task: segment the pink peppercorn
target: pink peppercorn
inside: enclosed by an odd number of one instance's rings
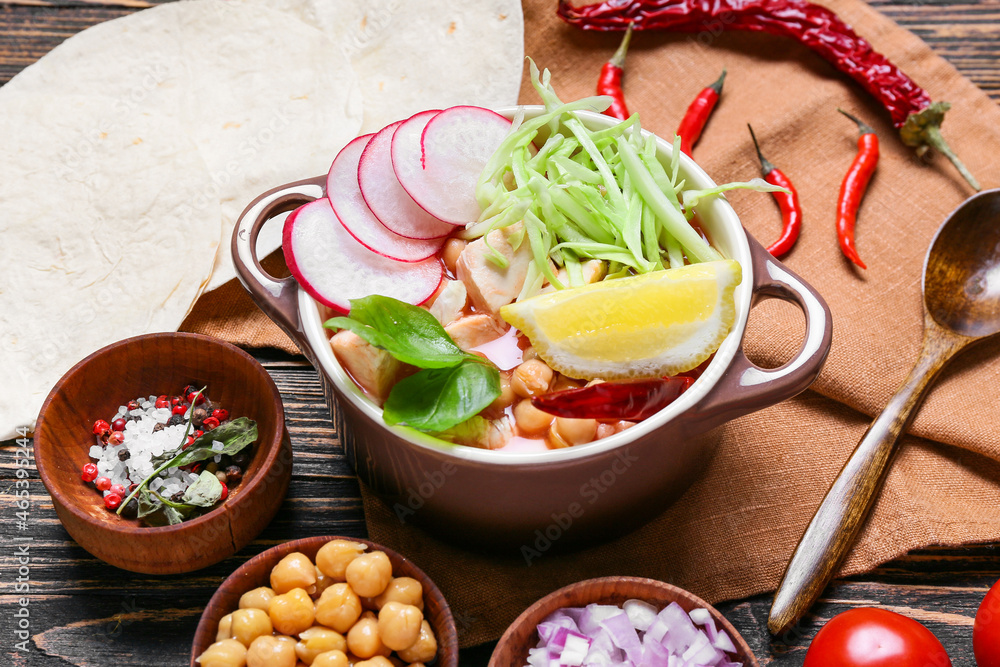
[[[214,417],[208,417],[203,420],[202,426],[207,430],[213,430],[219,426],[219,420]]]
[[[106,477],[97,477],[95,484],[96,488],[100,491],[106,491],[110,489],[112,485],[110,479]]]
[[[109,510],[116,510],[121,504],[122,498],[119,494],[111,493],[104,497],[104,501],[105,507]]]
[[[220,422],[227,420],[229,416],[228,410],[220,408],[213,410],[211,416],[216,419]]]
[[[113,431],[123,431],[126,426],[126,421],[123,417],[115,420],[111,423],[111,427]]]
[[[111,430],[110,425],[106,421],[102,420],[95,420],[93,427],[93,433],[96,435],[103,435]]]
[[[187,410],[187,406],[183,404],[177,404],[172,409],[172,414],[184,415]]]
[[[124,441],[124,435],[122,431],[113,431],[108,437],[108,444],[115,445],[121,445]]]
[[[83,482],[92,482],[98,477],[98,469],[96,465],[92,463],[87,463],[82,467],[81,478]]]

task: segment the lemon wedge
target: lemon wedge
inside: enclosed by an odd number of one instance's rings
[[[674,375],[696,367],[714,353],[730,330],[735,320],[734,290],[743,277],[739,263],[733,260],[719,260],[602,282],[537,296],[501,307],[499,315],[529,338],[539,356],[553,369],[574,378],[629,379]]]

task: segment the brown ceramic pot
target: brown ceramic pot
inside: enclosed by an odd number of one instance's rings
[[[723,197],[708,198],[698,206],[700,220],[718,250],[739,262],[744,274],[735,294],[737,315],[735,324],[703,375],[674,404],[629,430],[582,446],[544,452],[515,454],[451,445],[404,427],[386,427],[380,409],[364,396],[337,362],[329,346],[319,305],[291,278],[276,279],[262,270],[254,251],[257,234],[266,220],[325,194],[325,176],[285,185],[260,196],[246,209],[233,234],[233,255],[238,275],[259,306],[294,339],[324,377],[331,406],[339,405],[351,429],[345,438],[346,453],[361,479],[387,503],[402,521],[412,522],[459,543],[545,550],[606,539],[635,528],[661,512],[691,484],[719,441],[718,427],[732,419],[779,402],[804,390],[817,376],[831,345],[830,311],[817,292],[779,262],[745,232],[735,212]],[[769,296],[795,303],[805,314],[806,332],[801,349],[791,361],[775,370],[754,366],[742,352],[742,340],[753,301]],[[681,175],[692,188],[710,188],[715,184],[691,159],[681,155]],[[602,128],[618,121],[582,111],[579,116],[593,128]],[[672,145],[658,139],[659,158],[669,161]],[[540,107],[526,107],[526,118],[538,114]],[[510,118],[516,109],[499,110]]]

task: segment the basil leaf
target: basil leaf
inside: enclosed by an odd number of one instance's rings
[[[392,298],[379,295],[351,300],[350,317],[335,317],[324,323],[324,327],[349,329],[374,346],[385,350],[402,362],[423,368],[442,368],[455,366],[470,356],[456,345],[440,323],[429,311]]]
[[[384,406],[383,417],[387,424],[405,423],[420,430],[435,432],[444,431],[470,418],[492,403],[501,393],[499,371],[494,367],[469,359],[452,368],[423,370],[398,382],[392,389]]]
[[[201,473],[198,479],[187,488],[182,499],[184,503],[192,506],[201,507],[210,507],[219,501],[223,492],[223,488],[221,483],[215,474],[206,470]]]
[[[207,432],[198,438],[187,448],[167,463],[162,465],[161,469],[183,466],[208,459],[221,454],[233,455],[257,440],[258,436],[258,430],[255,422],[246,417],[240,417]],[[223,444],[223,450],[212,450],[212,444],[217,441]]]

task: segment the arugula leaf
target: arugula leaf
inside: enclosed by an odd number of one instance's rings
[[[201,473],[198,479],[187,488],[182,499],[184,503],[197,507],[210,507],[217,503],[222,496],[223,488],[222,484],[215,474],[206,470]]]
[[[351,299],[350,317],[335,317],[324,323],[327,328],[349,329],[372,345],[385,350],[402,362],[423,368],[442,368],[454,366],[471,356],[456,345],[438,321],[429,311],[386,296],[373,295],[359,299]]]
[[[138,511],[137,518],[142,519],[160,510],[163,506],[161,502],[152,496],[148,489],[143,488],[138,496]]]
[[[471,359],[467,359],[453,368],[423,370],[398,382],[392,389],[384,406],[383,418],[388,424],[405,423],[414,428],[425,431],[438,432],[451,428],[477,414],[495,400],[501,393],[499,373],[496,368]]]
[[[257,440],[258,434],[256,423],[247,417],[239,417],[204,434],[195,440],[192,445],[165,464],[165,467],[179,467],[208,459],[221,454],[232,455],[237,453]],[[223,443],[223,449],[218,451],[212,449],[212,444],[217,441]]]

